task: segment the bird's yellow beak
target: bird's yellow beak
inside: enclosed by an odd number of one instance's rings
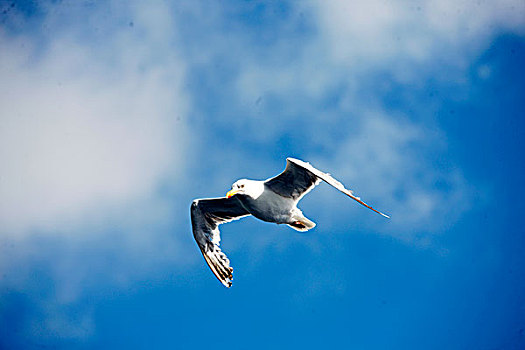
[[[239,191],[237,190],[233,190],[233,189],[229,191],[226,195],[227,198],[229,198],[236,194]]]

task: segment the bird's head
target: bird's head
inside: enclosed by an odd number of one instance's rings
[[[255,199],[264,191],[264,183],[261,181],[257,181],[244,179],[240,179],[233,184],[231,189],[226,195],[227,199],[231,197],[238,194],[242,194],[247,195]]]

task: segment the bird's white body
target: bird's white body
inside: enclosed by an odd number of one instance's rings
[[[252,196],[249,192],[245,192],[245,194],[239,194],[234,197],[238,200],[245,209],[249,210],[253,216],[263,221],[276,223],[280,224],[289,223],[289,219],[293,211],[296,206],[296,202],[292,199],[283,197],[272,191],[267,190],[256,196]],[[257,181],[260,185],[264,187],[264,181]]]

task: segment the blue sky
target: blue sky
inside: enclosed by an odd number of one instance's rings
[[[103,2],[0,1],[0,333],[0,348],[16,349],[165,348],[300,348],[339,347],[354,349],[520,349],[525,347],[525,236],[523,220],[525,125],[525,6],[522,1],[313,1],[303,2],[214,1],[174,2],[107,1]],[[305,234],[250,218],[222,226],[222,247],[235,267],[233,288],[222,288],[207,267],[192,237],[188,208],[193,198],[223,196],[238,178],[265,179],[283,170],[287,155],[303,159],[338,178],[367,202],[392,216],[391,221],[359,206],[324,183],[302,200],[301,209],[318,227]]]

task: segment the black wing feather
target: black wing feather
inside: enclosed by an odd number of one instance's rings
[[[315,174],[314,174],[305,168],[294,162],[292,158],[287,158],[287,165],[284,171],[278,175],[266,181],[265,184],[270,190],[284,197],[291,198],[295,200],[299,199],[321,181]]]
[[[247,210],[242,207],[236,198],[229,198],[223,197],[221,198],[201,199],[193,201],[190,211],[191,215],[192,229],[194,237],[208,265],[214,274],[225,287],[231,287],[233,276],[233,269],[230,265],[230,261],[219,247],[220,243],[220,233],[218,227],[221,224],[234,220],[239,219],[250,214]]]

